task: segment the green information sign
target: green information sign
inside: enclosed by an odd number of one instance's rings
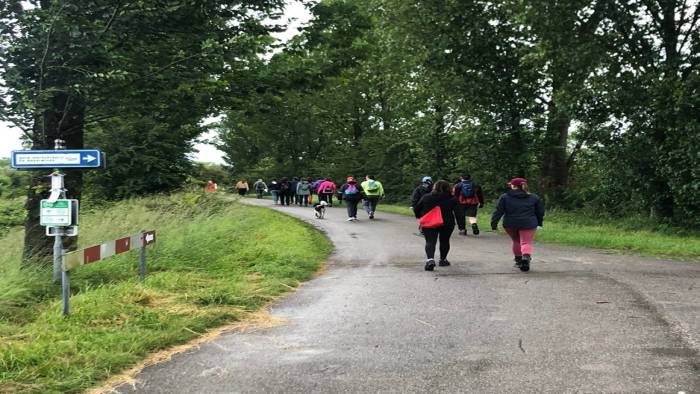
[[[42,200],[40,207],[40,224],[44,226],[70,226],[72,223],[72,207],[71,200],[67,199],[60,199],[54,202],[50,202],[47,200]]]

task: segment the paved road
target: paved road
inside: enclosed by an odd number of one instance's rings
[[[275,392],[297,393],[414,392],[531,393],[700,393],[700,264],[616,255],[601,251],[537,244],[530,273],[513,270],[507,238],[488,232],[478,238],[453,236],[452,267],[423,272],[423,239],[415,235],[415,221],[407,217],[380,213],[375,221],[345,222],[344,210],[332,209],[324,221],[313,220],[310,209],[284,207],[277,209],[311,222],[327,233],[337,248],[324,275],[302,286],[300,290],[272,307],[272,314],[288,319],[287,325],[255,332],[227,334],[159,365],[148,368],[136,377],[138,385],[119,387],[119,392],[168,393],[252,393]]]

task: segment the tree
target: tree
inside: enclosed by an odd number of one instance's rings
[[[0,29],[4,34],[0,46],[5,54],[1,65],[5,83],[2,94],[8,104],[0,114],[0,119],[14,122],[34,144],[34,149],[53,148],[53,139],[64,139],[68,148],[82,148],[87,134],[92,144],[103,145],[119,161],[119,170],[105,178],[91,177],[110,197],[115,193],[105,191],[107,182],[118,182],[123,187],[116,197],[137,193],[166,190],[184,179],[192,139],[202,131],[197,125],[212,109],[216,96],[229,93],[222,80],[228,73],[244,67],[247,60],[268,42],[270,27],[263,26],[262,21],[275,15],[283,5],[283,0],[189,1],[156,2],[88,1],[59,1],[43,0],[32,2],[9,1],[0,6]],[[25,256],[45,260],[50,244],[38,222],[38,202],[44,196],[40,174],[35,174],[27,203],[28,215],[25,236]],[[81,172],[73,172],[66,178],[70,197],[79,198],[82,190]],[[126,153],[143,153],[151,161],[145,168]],[[147,176],[152,182],[134,183],[135,176]],[[138,142],[144,134],[149,134],[150,146]],[[120,126],[116,133],[111,127]]]

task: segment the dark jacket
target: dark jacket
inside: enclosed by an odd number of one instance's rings
[[[444,226],[445,227],[455,227],[455,219],[454,210],[458,203],[457,199],[449,194],[436,195],[429,193],[423,196],[418,202],[414,208],[414,213],[417,219],[418,218],[422,217],[435,207],[439,205],[441,210]]]
[[[411,199],[411,207],[413,207],[415,213],[415,208],[422,197],[427,194],[431,192],[433,184],[431,183],[422,183],[413,191]]]
[[[349,182],[342,185],[338,191],[339,195],[338,198],[341,200],[360,201],[363,197],[363,190],[360,184],[356,182]],[[357,189],[357,193],[350,195],[345,195],[345,191],[349,185],[354,185]]]
[[[462,181],[456,184],[453,188],[453,195],[458,198],[461,204],[461,198],[460,200],[462,183],[467,182],[471,182],[473,186],[475,194],[476,199],[476,203],[472,204],[464,204],[467,205],[478,205],[482,208],[484,203],[484,198],[482,190],[479,184],[471,180],[465,180],[467,181]]]
[[[289,188],[290,186],[289,193],[291,195],[295,195],[297,190],[297,185],[298,187],[299,181],[297,180],[293,180],[289,181]]]
[[[280,189],[281,187],[279,182],[274,181],[272,182],[271,182],[269,186],[269,190],[274,191],[280,191]]]
[[[525,229],[532,229],[543,225],[544,213],[544,203],[536,194],[529,194],[521,190],[509,190],[500,197],[497,206],[496,210],[493,214],[491,222],[492,229],[496,229],[500,219],[504,216],[503,224],[504,228]]]

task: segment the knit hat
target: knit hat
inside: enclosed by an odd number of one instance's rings
[[[519,186],[528,182],[527,179],[523,178],[514,178],[510,180],[509,183],[510,184],[514,186]]]

